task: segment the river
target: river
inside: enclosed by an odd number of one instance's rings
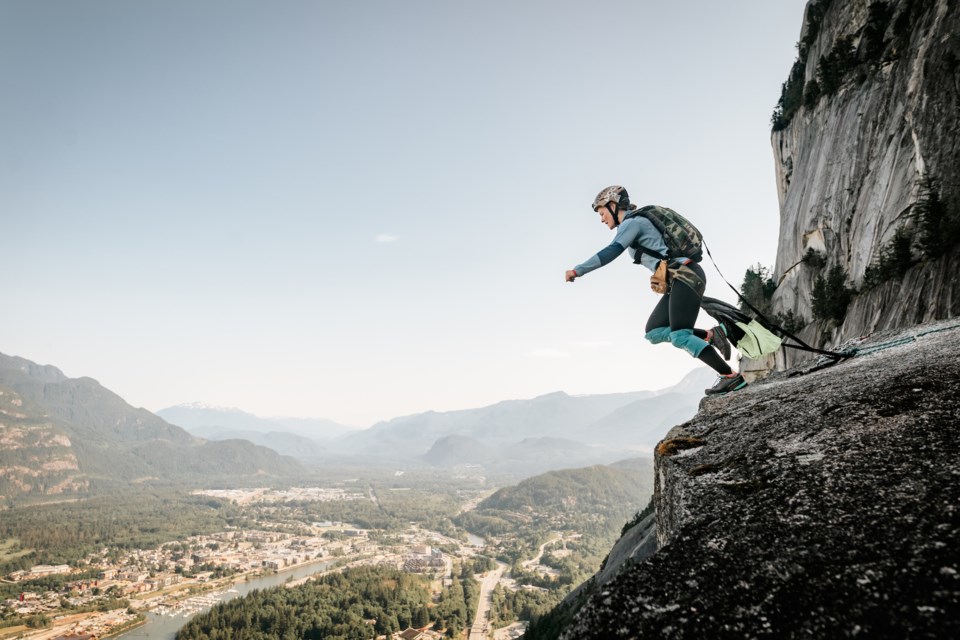
[[[261,589],[284,584],[289,580],[297,580],[323,571],[332,566],[333,562],[329,561],[305,565],[266,576],[254,578],[248,581],[237,583],[227,588],[233,590],[214,595],[214,592],[202,595],[215,597],[218,601],[224,602],[246,594],[255,589]],[[192,617],[163,615],[152,613],[146,613],[147,623],[115,637],[127,640],[141,639],[160,640],[173,640],[177,631]],[[206,606],[203,610],[210,608]]]
[[[481,537],[475,535],[467,531],[468,542],[472,545],[477,547],[482,548],[486,545],[485,539]]]

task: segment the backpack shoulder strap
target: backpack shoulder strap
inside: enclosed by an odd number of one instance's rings
[[[656,209],[656,205],[648,205],[643,207],[629,211],[623,218],[623,222],[624,221],[631,218],[638,217],[648,217],[648,213],[653,210]]]
[[[650,221],[663,237],[663,230],[659,224],[648,215],[649,213],[657,208],[655,205],[648,205],[643,207],[629,211],[623,218],[622,223],[629,219],[637,217],[643,217]],[[660,260],[668,259],[669,256],[661,254],[638,243],[634,243],[633,247],[638,254],[634,262],[639,263],[641,254],[645,254]]]

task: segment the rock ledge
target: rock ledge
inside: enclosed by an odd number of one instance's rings
[[[586,603],[561,638],[720,637],[960,637],[960,563],[957,552],[960,533],[960,325],[956,320],[877,336],[858,345],[862,349],[901,342],[860,356],[833,367],[798,377],[783,375],[724,397],[705,399],[695,419],[672,429],[661,450],[657,458],[657,531],[661,549],[647,560],[626,569]]]

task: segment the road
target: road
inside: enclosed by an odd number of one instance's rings
[[[489,625],[488,615],[492,602],[492,592],[500,580],[504,572],[508,569],[508,565],[498,562],[498,568],[485,574],[480,581],[480,590],[478,606],[474,621],[469,633],[468,640],[489,640],[489,638],[498,636]],[[532,560],[523,563],[524,568],[529,568],[538,564],[544,553],[546,547],[559,540],[563,540],[562,534],[556,534],[540,546],[538,556]],[[499,637],[514,637],[518,632],[522,632],[522,627],[518,629],[514,624],[508,629],[501,630]]]
[[[488,616],[492,602],[492,592],[507,568],[507,564],[499,563],[497,569],[487,572],[480,581],[480,592],[478,600],[478,606],[474,621],[467,640],[488,640],[490,629]]]
[[[522,562],[522,566],[526,569],[538,565],[544,554],[545,550],[547,546],[555,542],[563,540],[563,534],[557,534],[548,540],[539,547],[539,553],[534,559]]]

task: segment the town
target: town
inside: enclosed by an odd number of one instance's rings
[[[1,577],[7,593],[16,590],[16,595],[0,602],[0,639],[21,638],[36,640],[90,640],[114,636],[148,621],[150,616],[191,616],[222,600],[240,595],[237,586],[295,568],[307,568],[302,577],[288,579],[286,584],[296,584],[317,575],[354,566],[385,565],[408,572],[425,574],[445,585],[455,576],[455,563],[475,558],[483,541],[465,542],[410,524],[404,531],[388,533],[358,528],[342,522],[324,521],[284,528],[275,521],[261,521],[252,528],[238,528],[213,534],[193,536],[152,549],[122,550],[108,547],[88,556],[79,566],[39,565]],[[284,492],[256,489],[203,493],[240,504],[283,502],[289,500],[348,500],[354,497],[339,490],[295,489]],[[516,583],[503,577],[506,564],[489,562],[498,568],[485,573],[476,627],[470,638],[487,638],[486,612],[492,591],[497,584],[516,590]],[[58,587],[47,590],[17,589],[15,585],[31,585],[55,576]],[[441,634],[422,629],[403,637],[439,638]],[[498,637],[518,636],[522,628],[516,625]]]

